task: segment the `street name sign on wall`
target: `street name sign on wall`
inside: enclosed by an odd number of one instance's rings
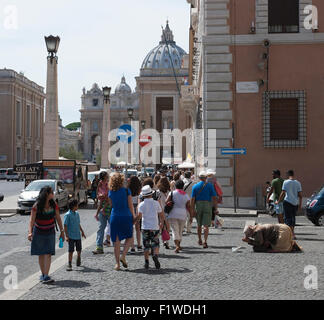
[[[258,82],[237,82],[236,85],[236,92],[239,93],[258,93],[259,91],[259,87]]]
[[[223,148],[225,149],[221,149],[221,154],[224,155],[246,155],[247,151],[246,153],[246,148]]]

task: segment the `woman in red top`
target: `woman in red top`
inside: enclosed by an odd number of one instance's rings
[[[54,195],[51,187],[47,186],[42,188],[34,206],[33,206],[30,219],[28,239],[31,243],[31,255],[35,255],[39,256],[39,264],[42,274],[40,281],[44,283],[51,283],[54,281],[48,276],[51,263],[51,256],[55,254],[55,218],[58,223],[60,230],[60,238],[65,239],[64,228],[60,216],[58,207],[53,199]]]

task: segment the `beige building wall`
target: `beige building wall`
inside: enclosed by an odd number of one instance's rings
[[[29,80],[23,75],[8,69],[2,69],[0,72],[0,109],[2,115],[0,119],[0,167],[12,167],[19,162],[20,163],[34,162],[42,159],[43,153],[43,139],[44,105],[45,96],[44,92],[44,88]],[[18,121],[17,114],[17,102],[20,106],[20,121]]]

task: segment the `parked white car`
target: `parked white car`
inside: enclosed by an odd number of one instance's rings
[[[18,198],[18,212],[22,214],[26,212],[30,212],[38,196],[41,189],[46,186],[50,186],[54,192],[54,199],[58,205],[60,209],[68,208],[69,196],[69,192],[65,188],[63,182],[58,180],[35,180],[28,185],[21,193]]]

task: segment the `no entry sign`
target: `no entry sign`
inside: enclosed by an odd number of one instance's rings
[[[139,141],[140,146],[143,147],[150,143],[152,141],[152,137],[144,134],[145,135],[141,135]]]

